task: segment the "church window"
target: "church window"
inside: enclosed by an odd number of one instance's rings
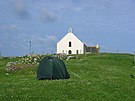
[[[72,45],[71,41],[70,43],[69,41],[69,47],[73,46]]]
[[[78,50],[76,50],[76,54],[78,54]]]

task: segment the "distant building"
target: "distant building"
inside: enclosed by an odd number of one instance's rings
[[[100,46],[99,48],[98,44],[95,46],[87,46],[86,48],[86,52],[89,53],[99,53],[100,51]]]
[[[68,32],[57,44],[57,54],[60,53],[64,53],[68,55],[69,54],[83,54],[87,52],[92,53],[99,53],[100,49],[99,51],[99,46],[98,45],[96,46],[87,46],[74,35],[72,31],[72,28],[70,28],[69,27]]]

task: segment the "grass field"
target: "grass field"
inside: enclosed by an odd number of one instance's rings
[[[67,68],[68,71],[70,75],[70,79],[68,80],[47,80],[39,81],[36,79],[36,75],[37,67],[26,68],[18,71],[16,72],[9,73],[9,75],[6,75],[5,66],[8,61],[17,61],[17,59],[11,59],[3,60],[5,59],[0,59],[0,101],[135,101],[135,78],[131,78],[130,74],[135,75],[135,67],[133,63],[133,55],[129,54],[105,54],[101,53],[103,54],[90,54],[86,56],[80,55],[78,60],[76,59],[65,61]]]

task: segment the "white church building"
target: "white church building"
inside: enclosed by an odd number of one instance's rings
[[[98,49],[99,52],[99,47],[96,47],[96,45],[93,49],[93,45],[92,47],[88,47],[74,35],[72,31],[72,28],[70,28],[69,27],[68,32],[57,44],[57,54],[62,53],[64,53],[68,55],[69,54],[83,54],[88,51],[90,51],[94,49],[95,50],[96,49]]]

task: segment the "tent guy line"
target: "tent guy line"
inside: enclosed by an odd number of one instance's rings
[[[80,79],[81,79],[81,77],[68,69],[68,71],[72,73],[72,74]]]

